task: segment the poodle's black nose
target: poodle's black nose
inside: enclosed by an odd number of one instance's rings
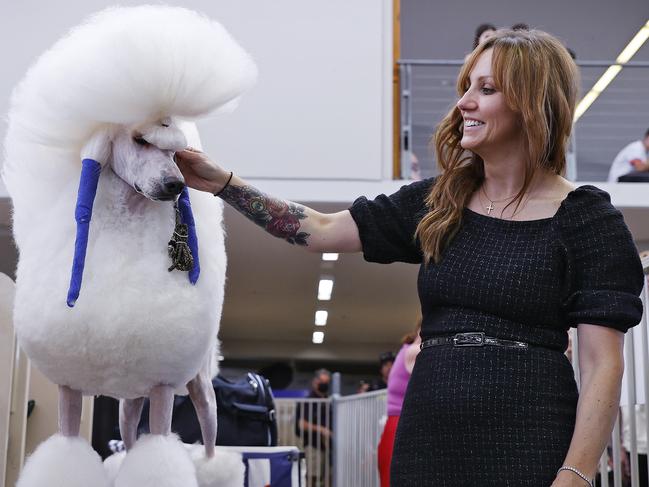
[[[169,178],[164,180],[163,183],[166,192],[173,195],[177,195],[181,193],[185,186],[184,182],[178,179]]]

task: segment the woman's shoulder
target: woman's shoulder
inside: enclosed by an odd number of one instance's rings
[[[621,214],[613,205],[609,194],[605,191],[593,185],[584,185],[575,188],[568,193],[560,208],[559,214],[563,223],[575,223],[591,221],[606,215]]]
[[[568,194],[557,214],[557,221],[561,229],[562,234],[566,242],[579,243],[579,245],[599,245],[604,246],[612,244],[618,239],[614,238],[630,239],[631,236],[621,213],[611,202],[610,195],[605,191],[593,185],[584,185],[576,188]]]

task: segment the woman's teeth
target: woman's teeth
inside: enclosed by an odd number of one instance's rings
[[[484,125],[484,123],[476,120],[466,120],[464,123],[465,126],[468,127],[476,126],[480,125]]]

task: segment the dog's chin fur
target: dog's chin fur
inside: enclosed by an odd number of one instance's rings
[[[56,434],[41,443],[27,461],[22,471],[16,487],[33,487],[54,486],[79,487],[112,487],[109,477],[105,471],[99,456],[86,441],[78,437],[71,438]]]

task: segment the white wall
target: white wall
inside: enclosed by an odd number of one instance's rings
[[[325,1],[301,0],[244,0],[230,1],[189,0],[175,3],[198,10],[223,23],[256,60],[260,70],[259,83],[244,99],[234,114],[216,116],[200,123],[206,151],[241,175],[248,178],[378,180],[391,177],[391,124],[392,0],[329,0]],[[48,4],[41,1],[28,0],[2,5],[0,57],[3,61],[3,75],[0,79],[0,112],[6,113],[11,90],[37,56],[70,28],[90,13],[115,3],[103,0],[70,1]],[[121,5],[134,5],[144,2],[122,1]],[[6,130],[6,121],[0,132],[2,139]]]

